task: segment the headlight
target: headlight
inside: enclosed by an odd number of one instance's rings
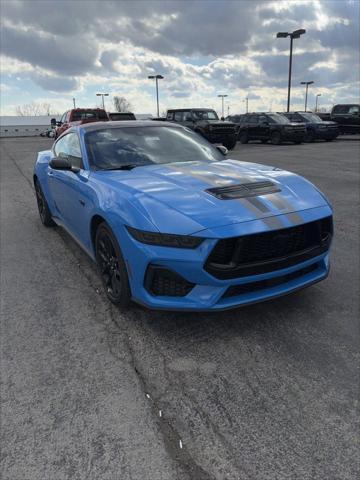
[[[190,248],[192,249],[198,247],[202,243],[204,239],[200,237],[196,237],[190,236],[169,234],[152,232],[144,231],[136,229],[132,227],[127,226],[126,228],[133,238],[142,243],[167,247],[184,248]]]

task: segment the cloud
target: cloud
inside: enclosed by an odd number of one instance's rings
[[[31,77],[33,81],[44,89],[53,92],[69,92],[77,90],[79,88],[79,84],[76,78],[70,77],[59,76],[42,74],[35,73]]]
[[[133,1],[57,0],[55,9],[53,2],[32,0],[19,0],[2,2],[2,23],[1,46],[4,57],[1,66],[6,75],[18,75],[51,92],[72,92],[81,88],[84,95],[92,100],[96,88],[108,88],[127,96],[135,107],[149,109],[155,86],[146,76],[159,72],[166,77],[160,84],[162,102],[170,106],[185,106],[191,101],[192,105],[216,105],[217,93],[228,93],[233,108],[242,108],[244,97],[251,91],[255,96],[252,101],[255,106],[269,105],[272,97],[280,105],[286,95],[289,39],[276,39],[276,31],[305,28],[308,32],[294,43],[293,85],[310,78],[333,100],[346,84],[357,86],[359,66],[358,42],[359,36],[359,1],[308,0],[278,1],[258,0],[254,1],[212,0]]]

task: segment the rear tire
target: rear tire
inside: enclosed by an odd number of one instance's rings
[[[270,139],[272,144],[275,145],[280,145],[282,143],[281,140],[281,134],[278,132],[273,132],[271,135],[271,139]]]
[[[37,202],[39,214],[42,224],[46,227],[52,227],[56,225],[54,221],[52,220],[52,216],[46,200],[40,185],[39,179],[35,179],[34,183]]]
[[[246,131],[242,131],[244,132],[240,132],[239,136],[239,140],[241,144],[245,144],[248,143],[249,139],[248,140],[248,135]]]
[[[127,307],[131,299],[131,293],[126,265],[122,255],[120,247],[113,233],[106,223],[101,223],[97,229],[95,239],[95,250],[96,260],[101,278],[108,298],[114,304],[121,307]]]

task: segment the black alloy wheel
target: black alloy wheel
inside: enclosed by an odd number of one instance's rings
[[[271,134],[271,142],[273,145],[277,145],[281,144],[281,134],[279,132],[275,131]]]
[[[37,203],[40,218],[43,225],[47,227],[51,227],[56,225],[54,221],[52,219],[51,213],[40,185],[39,181],[36,179],[34,183]]]
[[[248,143],[249,139],[248,140],[248,135],[246,131],[242,131],[239,135],[239,137],[238,137],[241,144],[245,144]]]
[[[130,303],[131,295],[127,271],[126,266],[120,248],[116,239],[110,228],[103,222],[97,229],[95,242],[96,260],[106,293],[111,302],[122,307],[126,307]]]
[[[313,131],[312,130],[308,130],[305,136],[304,142],[305,141],[306,143],[310,143],[314,142],[315,138],[315,135]]]
[[[229,150],[230,150],[234,149],[237,143],[237,142],[236,138],[235,140],[224,142],[223,143],[224,146]]]

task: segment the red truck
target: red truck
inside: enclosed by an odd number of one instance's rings
[[[109,121],[109,118],[105,110],[97,108],[75,108],[64,113],[60,121],[56,123],[56,119],[52,119],[51,123],[56,125],[57,127],[55,131],[55,138],[57,138],[64,132],[69,128],[74,125],[78,125],[87,123],[102,121]]]

